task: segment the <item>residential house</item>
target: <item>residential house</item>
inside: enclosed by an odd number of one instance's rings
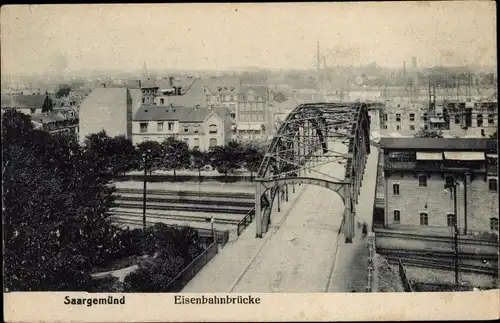
[[[32,122],[36,129],[42,129],[52,134],[65,132],[74,136],[77,138],[79,131],[79,122],[78,118],[74,117],[66,117],[62,116],[58,113],[52,112],[46,113],[39,113],[31,115]]]
[[[193,107],[181,106],[172,104],[167,106],[157,105],[142,105],[134,116],[133,127],[133,140],[134,144],[146,141],[156,141],[161,142],[170,136],[174,136],[186,142],[190,148],[198,147],[201,150],[207,150],[210,146],[224,145],[231,140],[231,117],[228,109],[223,107],[215,108],[197,106]]]
[[[271,97],[267,86],[254,86],[242,86],[238,97],[237,114],[236,112],[237,122],[237,133],[236,137],[241,140],[265,140],[273,134],[274,124],[273,116],[269,109],[269,101]]]
[[[19,112],[29,115],[37,114],[42,112],[43,105],[44,106],[50,98],[48,94],[38,94],[34,93],[29,95],[23,94],[10,94],[1,96],[1,109],[2,113],[9,109],[13,109]]]

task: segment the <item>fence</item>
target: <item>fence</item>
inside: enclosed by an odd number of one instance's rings
[[[187,284],[218,252],[218,243],[214,242],[196,258],[188,265],[176,276],[172,280],[169,284],[166,289],[167,292],[171,292],[173,293],[180,292]]]
[[[398,262],[399,268],[399,273],[402,280],[403,285],[405,293],[406,292],[413,292],[413,290],[412,285],[407,276],[405,268],[403,263],[400,259]]]
[[[366,292],[372,292],[374,289],[373,282],[374,278],[373,280],[374,273],[376,273],[375,268],[375,264],[374,260],[375,254],[375,233],[373,232],[369,232],[368,237],[368,247],[369,251],[368,260],[368,266],[367,268],[368,272]]]
[[[244,229],[252,222],[255,215],[255,208],[254,206],[243,218],[243,219],[238,222],[237,227],[237,235],[239,236]]]

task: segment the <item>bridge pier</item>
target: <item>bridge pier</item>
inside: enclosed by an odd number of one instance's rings
[[[345,243],[352,243],[354,235],[354,216],[352,199],[351,192],[351,184],[344,186],[344,198],[345,203],[344,216],[344,227]]]

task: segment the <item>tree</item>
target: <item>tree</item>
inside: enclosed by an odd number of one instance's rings
[[[244,166],[250,171],[251,175],[251,180],[253,180],[253,173],[258,171],[262,162],[264,155],[264,151],[258,146],[254,144],[248,144],[245,146],[244,155]]]
[[[241,144],[235,141],[233,141],[224,146],[218,146],[210,147],[209,154],[209,161],[210,165],[220,173],[224,174],[226,183],[228,173],[231,173],[235,170],[240,168],[242,163],[243,155],[243,150]]]
[[[144,170],[144,166],[145,164],[143,160],[143,154],[146,154],[148,157],[148,169],[151,176],[153,171],[159,169],[163,163],[163,159],[165,154],[164,148],[159,142],[155,141],[145,141],[138,144],[135,154],[135,163],[136,169],[140,170]]]
[[[201,169],[207,164],[208,160],[208,157],[206,152],[200,151],[198,147],[196,147],[190,151],[191,159],[191,166],[194,168],[198,169],[199,178],[199,182],[201,179]]]
[[[41,130],[30,130],[26,123],[28,117],[15,113],[6,112],[2,117],[2,151],[4,162],[2,169],[3,190],[4,248],[4,276],[6,289],[12,291],[38,291],[89,290],[93,283],[90,275],[91,267],[114,256],[107,246],[116,245],[116,228],[110,224],[107,214],[112,198],[113,187],[109,185],[109,178],[105,176],[97,169],[92,168],[93,162],[73,138],[62,134],[53,135]]]
[[[497,140],[497,131],[495,131],[491,136],[490,134],[490,139]]]
[[[112,166],[114,174],[120,173],[124,173],[132,169],[134,161],[135,148],[131,141],[122,135],[110,139],[110,147],[112,153],[110,163]]]
[[[443,138],[442,131],[440,130],[430,130],[422,129],[417,133],[416,133],[414,137],[417,138]]]
[[[44,102],[42,106],[42,112],[45,113],[52,112],[53,110],[53,102],[51,98],[49,96],[47,92],[46,91],[46,96]]]
[[[172,169],[174,172],[174,182],[176,179],[176,170],[185,168],[190,166],[190,159],[189,148],[186,142],[179,140],[174,137],[169,137],[163,141],[162,145],[164,150],[164,154],[163,165],[166,169]]]

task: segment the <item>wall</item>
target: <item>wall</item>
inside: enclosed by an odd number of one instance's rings
[[[420,227],[420,213],[425,211],[428,215],[428,226],[447,230],[447,213],[453,213],[453,199],[450,191],[444,189],[445,179],[439,174],[433,173],[427,180],[427,187],[419,187],[418,177],[411,174],[392,173],[387,179],[386,201],[387,209],[386,214],[389,227],[398,227],[394,222],[393,210],[400,210],[400,225],[405,226],[409,225]],[[498,200],[497,192],[489,192],[488,183],[484,181],[484,176],[478,176],[467,184],[467,204],[468,232],[476,231],[481,232],[490,231],[490,217],[498,217]],[[459,226],[463,233],[464,223],[464,189],[463,178],[459,180],[460,185],[457,189],[457,207],[459,218]],[[400,195],[393,195],[393,184],[399,184]]]

